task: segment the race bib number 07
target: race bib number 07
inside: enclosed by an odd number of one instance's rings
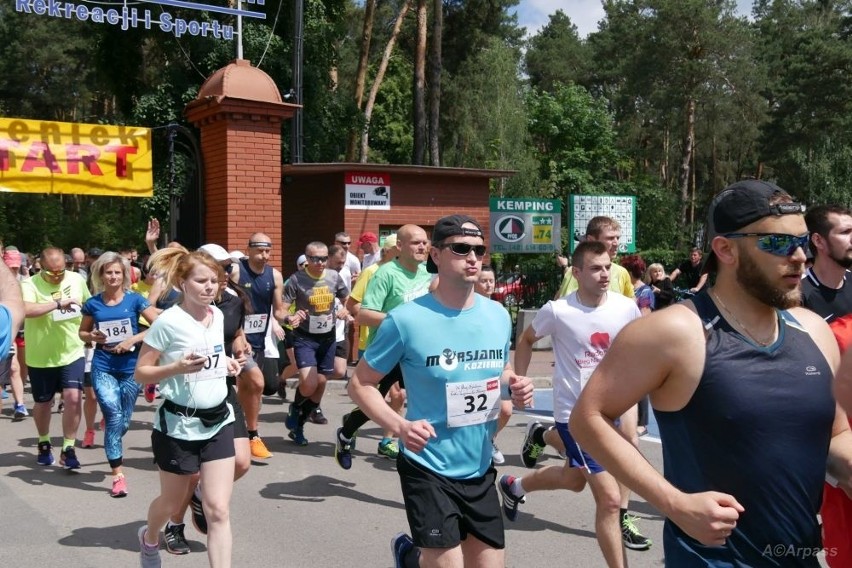
[[[452,428],[456,427],[480,424],[497,419],[499,414],[500,390],[500,381],[499,377],[477,381],[447,383],[446,388],[447,414],[447,425]]]
[[[224,346],[222,344],[214,346],[200,345],[192,348],[188,354],[207,357],[201,370],[196,373],[184,375],[188,381],[196,381],[218,379],[226,377],[227,373],[227,358],[224,350]]]

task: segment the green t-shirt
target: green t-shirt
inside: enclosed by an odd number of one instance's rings
[[[428,293],[432,275],[428,273],[424,264],[419,264],[416,272],[409,272],[396,259],[379,267],[371,279],[365,291],[361,309],[367,309],[387,313],[398,306]]]
[[[72,310],[53,310],[39,317],[26,317],[24,325],[26,344],[26,365],[38,368],[53,368],[68,365],[84,356],[84,343],[79,337],[78,333],[82,319],[81,306],[76,304]],[[91,297],[84,278],[77,273],[66,271],[62,281],[55,285],[48,282],[38,274],[21,282],[23,302],[43,304],[47,303],[55,305],[56,301],[73,297],[82,304]]]
[[[372,277],[380,266],[379,264],[371,264],[362,270],[353,286],[350,296],[355,302],[362,303],[367,286]],[[364,351],[368,345],[370,329],[368,326],[359,326],[359,350]]]

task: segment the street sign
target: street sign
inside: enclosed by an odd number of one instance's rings
[[[588,222],[596,216],[606,216],[614,219],[620,224],[622,233],[619,245],[619,253],[636,253],[636,197],[620,195],[570,195],[569,200],[569,211],[568,215],[569,225],[569,251],[572,252],[585,236]]]
[[[490,198],[490,221],[491,229],[490,252],[495,253],[549,253],[559,250],[561,243],[561,201],[530,198]]]

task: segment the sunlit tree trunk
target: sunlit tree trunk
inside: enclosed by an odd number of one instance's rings
[[[430,163],[434,166],[441,166],[440,145],[440,108],[441,90],[442,56],[443,10],[443,0],[433,0],[433,18],[432,41],[430,52],[430,79],[428,84],[429,92],[429,143]]]
[[[356,73],[356,78],[354,98],[357,108],[360,110],[362,106],[369,60],[369,55],[373,26],[376,4],[376,0],[367,0],[365,4],[365,10],[361,45],[358,65]],[[358,148],[358,133],[355,130],[351,131],[348,139],[346,155],[346,161],[355,161]]]
[[[411,0],[403,4],[397,17],[390,37],[386,45],[379,67],[368,96],[364,111],[365,123],[361,138],[361,142],[360,163],[366,163],[368,159],[369,145],[369,134],[370,122],[377,94],[382,82],[388,66],[390,58],[403,23],[405,17],[411,6]]]
[[[414,105],[414,133],[413,164],[422,165],[426,163],[426,134],[427,130],[425,93],[426,83],[427,20],[427,0],[417,0],[417,29],[414,71],[414,91],[413,95]]]

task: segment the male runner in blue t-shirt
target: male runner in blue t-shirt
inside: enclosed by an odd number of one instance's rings
[[[485,251],[481,227],[468,216],[454,215],[440,219],[434,226],[427,270],[440,275],[436,291],[394,308],[385,318],[352,377],[349,389],[351,397],[370,418],[399,436],[402,446],[397,462],[412,538],[400,533],[391,541],[396,567],[451,565],[499,566],[504,564],[504,539],[502,515],[495,485],[496,471],[491,462],[491,443],[500,409],[501,384],[508,384],[513,402],[518,408],[531,404],[533,388],[528,378],[515,375],[509,363],[510,317],[501,306],[477,295],[474,290]],[[375,386],[399,363],[402,367],[409,401],[405,419],[389,408]]]

